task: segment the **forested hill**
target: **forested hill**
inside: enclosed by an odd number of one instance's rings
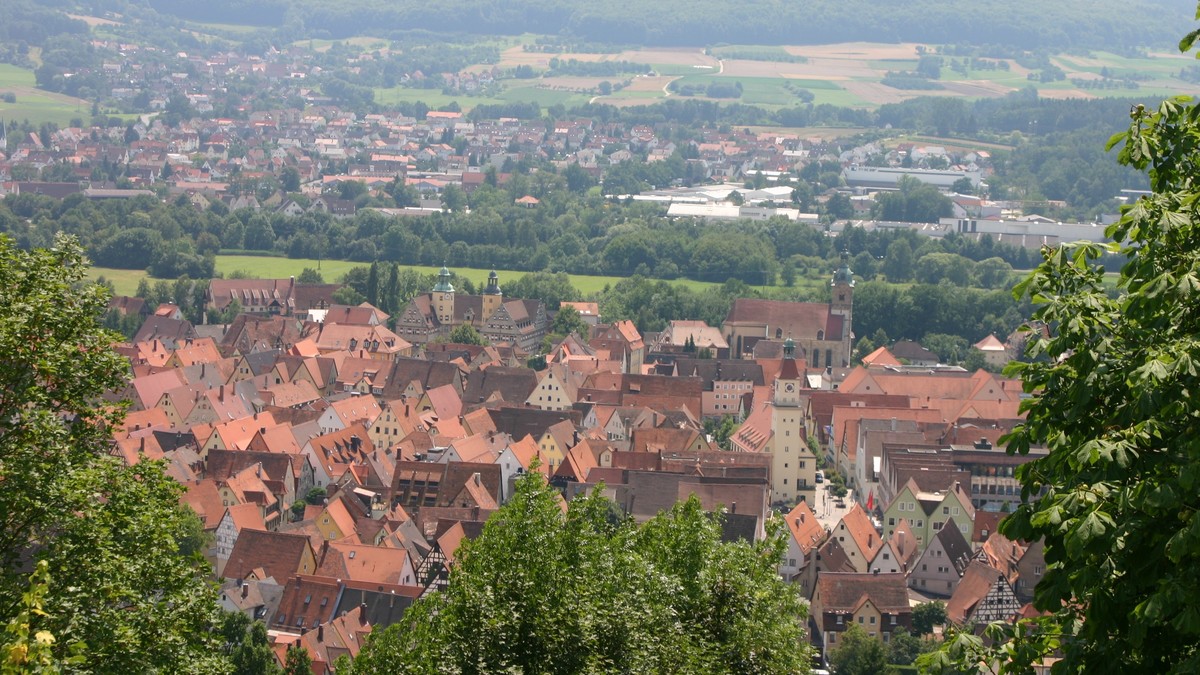
[[[588,41],[622,44],[702,46],[716,44],[804,44],[855,41],[996,44],[1027,48],[1118,48],[1173,44],[1179,37],[1178,26],[1193,19],[1195,0],[1058,0],[1054,2],[995,0],[741,0],[486,0],[360,0],[351,4],[326,0],[209,0],[147,0],[158,11],[193,20],[273,26],[286,25],[306,36],[341,37],[413,29],[491,34],[564,34]]]

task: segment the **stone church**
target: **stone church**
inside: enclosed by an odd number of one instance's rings
[[[831,281],[831,298],[829,303],[806,303],[744,298],[735,299],[721,328],[734,358],[750,358],[753,354],[756,343],[762,340],[782,341],[791,338],[796,348],[796,358],[804,360],[810,368],[848,367],[851,361],[852,347],[852,317],[854,280],[847,254],[843,254],[840,268],[835,272]]]

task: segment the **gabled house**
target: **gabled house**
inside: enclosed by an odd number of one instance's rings
[[[831,534],[842,546],[856,571],[862,573],[870,572],[870,564],[884,544],[882,539],[875,529],[865,511],[856,502],[832,530]]]
[[[958,624],[985,624],[997,621],[1009,621],[1020,610],[1022,606],[1009,582],[1000,571],[981,561],[975,560],[966,568],[956,589],[946,604],[947,619]]]
[[[953,594],[972,559],[972,550],[965,538],[956,527],[944,527],[934,535],[909,575],[909,586],[923,594],[947,597]]]
[[[810,622],[815,628],[814,634],[824,654],[837,647],[839,638],[851,625],[857,624],[871,637],[879,637],[886,643],[898,628],[912,630],[912,612],[902,574],[852,574],[824,573],[819,574],[810,607]]]
[[[801,501],[783,518],[788,528],[788,549],[779,568],[780,574],[785,580],[800,584],[802,593],[806,598],[811,596],[816,573],[815,557],[819,546],[824,542],[828,534],[806,502]]]

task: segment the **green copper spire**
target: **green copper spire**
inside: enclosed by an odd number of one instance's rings
[[[439,277],[437,282],[433,289],[434,292],[445,292],[452,293],[454,292],[454,288],[451,282],[451,274],[447,267],[443,266],[439,272]]]

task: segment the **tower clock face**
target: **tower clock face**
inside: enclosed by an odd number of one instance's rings
[[[795,388],[795,384],[789,383],[785,385],[784,390],[789,393],[790,393],[794,392]]]

